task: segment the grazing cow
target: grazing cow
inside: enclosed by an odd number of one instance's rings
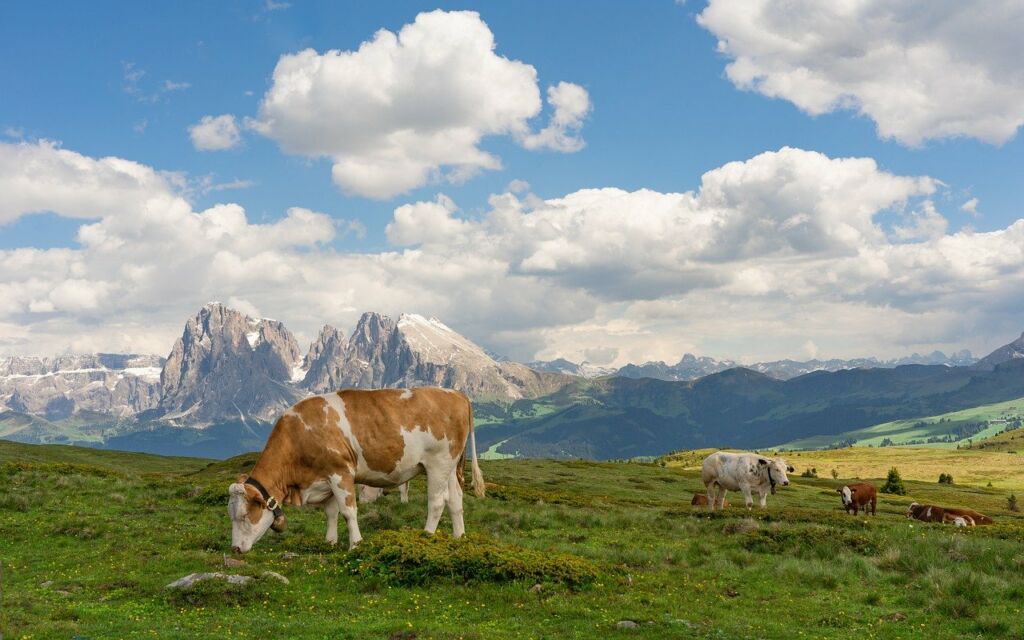
[[[863,507],[866,514],[870,511],[871,515],[877,515],[876,511],[877,503],[877,492],[875,486],[869,483],[854,483],[838,488],[837,491],[840,495],[845,509],[847,513],[851,513],[856,516],[858,512],[859,507]]]
[[[714,452],[703,461],[702,479],[707,489],[707,499],[711,510],[724,508],[726,490],[742,491],[747,509],[752,508],[753,503],[751,495],[754,490],[759,494],[761,507],[765,508],[768,493],[775,494],[777,485],[787,486],[789,482],[786,474],[795,470],[781,458],[767,458],[754,453],[744,453]]]
[[[906,515],[908,519],[915,519],[926,522],[936,522],[950,524],[958,527],[994,524],[993,519],[972,509],[962,508],[948,508],[932,505],[923,505],[915,502],[910,505]]]
[[[699,493],[695,493],[692,498],[691,503],[692,506],[707,506],[709,503],[707,495]],[[730,505],[728,501],[729,500],[725,500],[724,507],[729,507]]]
[[[356,483],[385,488],[399,486],[425,470],[427,477],[427,514],[425,530],[433,534],[447,504],[456,538],[464,534],[463,505],[463,469],[468,435],[471,455],[474,494],[484,496],[484,482],[477,459],[471,404],[462,393],[436,388],[347,390],[315,396],[300,401],[278,419],[259,458],[249,475],[242,477],[229,487],[229,512],[232,522],[232,548],[244,554],[270,528],[280,532],[286,525],[282,504],[311,504],[323,507],[328,519],[327,542],[336,544],[338,513],[346,519],[350,548],[362,540],[357,521]]]
[[[390,492],[382,488],[359,484],[359,494],[358,498],[360,502],[366,503],[370,503],[374,502],[385,494]],[[399,486],[400,494],[400,499],[402,503],[408,503],[408,487],[409,483],[405,482]]]

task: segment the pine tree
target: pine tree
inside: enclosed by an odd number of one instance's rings
[[[906,495],[906,490],[901,477],[897,469],[893,466],[888,473],[887,480],[881,489],[882,493],[887,493],[899,495]]]

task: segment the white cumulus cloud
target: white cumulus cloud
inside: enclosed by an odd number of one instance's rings
[[[501,159],[479,147],[484,136],[509,135],[528,148],[546,147],[571,152],[583,147],[579,132],[590,105],[587,91],[566,81],[549,88],[548,100],[553,110],[550,126],[533,135],[528,121],[539,114],[542,106],[535,67],[497,54],[494,35],[476,12],[438,12],[422,13],[396,33],[382,29],[355,51],[330,50],[323,53],[308,49],[281,57],[273,71],[272,85],[262,98],[258,118],[247,120],[250,128],[277,141],[286,153],[333,159],[332,179],[344,192],[383,200],[436,180],[462,181],[483,170],[500,169]]]
[[[696,20],[718,38],[718,50],[730,59],[725,75],[738,87],[789,101],[813,116],[847,108],[873,119],[880,136],[915,146],[927,140],[965,136],[1000,145],[1013,137],[1024,120],[1024,37],[1024,4],[1016,0],[968,0],[957,2],[922,0],[892,3],[881,0],[824,3],[813,0],[711,0]]]
[[[195,149],[202,151],[226,150],[236,147],[241,141],[240,131],[235,116],[228,114],[217,116],[203,116],[199,122],[188,129],[192,143]]]

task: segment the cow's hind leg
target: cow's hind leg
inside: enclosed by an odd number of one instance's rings
[[[353,476],[349,473],[340,475],[336,474],[331,477],[331,489],[339,506],[340,513],[345,519],[347,525],[350,549],[359,543],[362,539],[357,520],[356,487]]]
[[[452,521],[453,533],[454,537],[459,538],[464,534],[465,530],[463,512],[463,491],[458,479],[457,473],[453,470],[448,479],[447,496],[446,504]]]
[[[327,527],[326,540],[329,544],[333,545],[337,543],[338,537],[337,525],[340,508],[338,501],[333,497],[329,498],[324,506],[324,510],[327,518]]]
[[[424,529],[431,534],[435,532],[443,513],[448,494],[449,473],[443,473],[441,469],[427,469],[427,517]]]

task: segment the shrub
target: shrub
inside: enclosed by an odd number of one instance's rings
[[[951,474],[941,473],[938,480],[938,483],[943,484],[947,484],[951,485],[955,483],[953,481],[953,477]]]
[[[1019,511],[1019,508],[1015,494],[1011,493],[1007,500],[1007,509],[1010,511],[1015,512]]]
[[[581,587],[593,583],[598,577],[597,567],[582,558],[572,555],[535,551],[499,542],[485,535],[470,534],[458,539],[439,533],[432,536],[418,530],[382,531],[346,554],[343,564],[351,574],[364,578],[375,579],[394,585],[413,586],[439,580],[502,582],[520,580],[563,583],[571,587]]]
[[[834,468],[831,471],[831,475],[833,479],[838,479],[839,475],[838,469]]]
[[[901,477],[897,469],[893,466],[888,473],[886,482],[881,489],[882,492],[891,494],[902,495],[906,495],[906,490]]]
[[[812,478],[816,478],[818,477],[817,473],[816,468],[809,468],[802,472],[800,477]]]

